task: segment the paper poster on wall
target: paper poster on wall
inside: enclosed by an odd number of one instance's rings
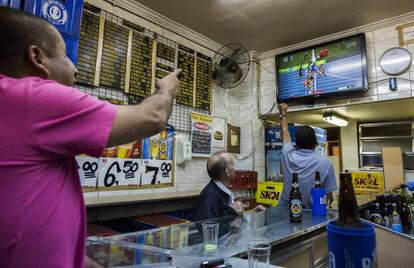
[[[149,138],[144,139],[143,144],[141,185],[158,185],[173,184],[173,166],[174,132],[174,128],[171,126],[167,126],[162,132]]]
[[[136,141],[130,143],[112,147],[106,148],[104,150],[101,156],[101,157],[110,158],[124,158],[139,159],[141,158],[142,146],[142,142],[140,141]]]
[[[227,151],[233,153],[240,153],[240,139],[241,131],[240,127],[231,125],[232,124],[227,124]]]
[[[398,32],[399,45],[402,47],[403,46],[414,43],[414,22],[410,22],[412,23],[407,23],[396,27],[396,29]]]
[[[97,183],[99,163],[99,159],[97,158],[92,157],[84,155],[80,156],[76,156],[76,163],[80,179],[83,192],[94,192],[98,191],[96,187],[97,187]]]
[[[192,156],[197,157],[209,157],[211,154],[212,130],[212,126],[213,118],[209,116],[201,114],[195,113],[191,113],[191,134],[192,152]]]
[[[222,118],[213,117],[212,128],[212,146],[214,147],[221,148],[225,148],[226,134],[226,120]]]
[[[98,189],[101,191],[124,190],[128,190],[133,186],[137,186],[140,184],[141,168],[141,159],[111,158],[106,158],[100,157],[99,162]]]

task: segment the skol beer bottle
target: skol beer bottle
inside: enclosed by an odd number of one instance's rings
[[[356,228],[363,228],[359,216],[358,207],[356,199],[352,182],[352,178],[350,173],[341,173],[340,176],[339,202],[338,206],[339,214],[338,220],[336,222],[337,225],[345,227]]]
[[[298,180],[297,173],[293,173],[292,184],[291,190],[289,196],[290,217],[290,221],[293,222],[301,222],[302,210],[302,202],[301,193],[300,193]]]

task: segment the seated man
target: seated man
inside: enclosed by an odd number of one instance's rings
[[[238,201],[235,201],[235,195],[225,186],[235,177],[235,165],[234,158],[231,154],[224,151],[214,153],[208,160],[207,165],[207,171],[211,180],[202,191],[200,194],[194,209],[194,220],[196,221],[222,217],[229,216],[233,216],[242,215],[244,208],[242,202]]]
[[[282,166],[284,175],[283,180],[284,185],[282,194],[278,204],[287,205],[289,200],[289,193],[291,189],[292,181],[292,177],[294,172],[298,174],[299,189],[302,195],[303,208],[311,208],[311,190],[315,185],[315,172],[319,170],[322,187],[327,191],[327,204],[330,205],[333,199],[332,194],[337,188],[334,169],[331,162],[327,157],[319,155],[315,150],[317,143],[315,132],[310,126],[303,126],[297,129],[295,137],[296,139],[296,148],[292,145],[287,123],[286,119],[288,106],[285,103],[279,104],[280,120],[281,135],[283,143],[282,148]]]

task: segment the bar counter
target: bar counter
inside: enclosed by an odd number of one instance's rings
[[[271,244],[272,250],[271,263],[281,262],[288,257],[303,252],[310,257],[313,263],[315,259],[314,237],[320,236],[325,245],[325,228],[329,221],[335,217],[335,213],[330,213],[326,216],[312,216],[311,211],[304,210],[302,216],[302,223],[290,223],[288,209],[279,207],[268,208],[265,212],[256,212],[246,213],[241,217],[231,217],[214,219],[220,223],[219,240],[217,249],[213,252],[207,252],[204,247],[201,229],[201,222],[194,222],[187,224],[118,235],[104,238],[88,237],[89,244],[88,255],[94,259],[94,250],[91,245],[104,244],[114,245],[135,250],[134,258],[129,257],[130,261],[129,265],[135,265],[145,262],[165,262],[172,256],[172,266],[187,267],[199,267],[201,261],[217,258],[229,259],[231,257],[246,258],[249,242],[265,242]],[[148,236],[161,241],[155,242],[156,246],[143,245]],[[151,255],[154,256],[144,261],[142,257]],[[141,256],[137,257],[139,251]]]

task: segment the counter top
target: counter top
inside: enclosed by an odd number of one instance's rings
[[[303,211],[301,223],[290,223],[288,210],[277,207],[269,209],[265,212],[254,212],[246,215],[242,218],[237,218],[230,223],[230,233],[220,236],[217,251],[214,253],[206,253],[203,244],[199,243],[175,250],[172,253],[173,259],[178,257],[187,256],[213,256],[217,257],[238,256],[245,256],[249,242],[263,242],[271,244],[273,246],[295,238],[326,226],[335,216],[332,214],[325,216],[312,216],[311,211],[307,210]],[[198,242],[202,242],[201,238]]]
[[[201,230],[201,222],[195,222],[173,226],[125,234],[104,238],[89,237],[88,240],[97,242],[101,244],[105,243],[113,245],[122,245],[122,247],[151,252],[156,255],[159,260],[165,260],[166,256],[172,256],[173,264],[183,267],[193,267],[200,264],[199,259],[214,258],[245,257],[248,246],[250,242],[264,242],[269,243],[273,246],[325,227],[336,215],[330,212],[327,216],[313,216],[310,210],[303,210],[301,223],[290,223],[289,218],[289,210],[286,208],[274,207],[268,209],[264,212],[258,212],[246,213],[241,217],[236,218],[230,217],[215,219],[220,223],[220,236],[217,250],[213,253],[205,252]],[[149,236],[154,246],[142,245],[148,243]],[[182,261],[190,255],[193,261],[189,259]]]

